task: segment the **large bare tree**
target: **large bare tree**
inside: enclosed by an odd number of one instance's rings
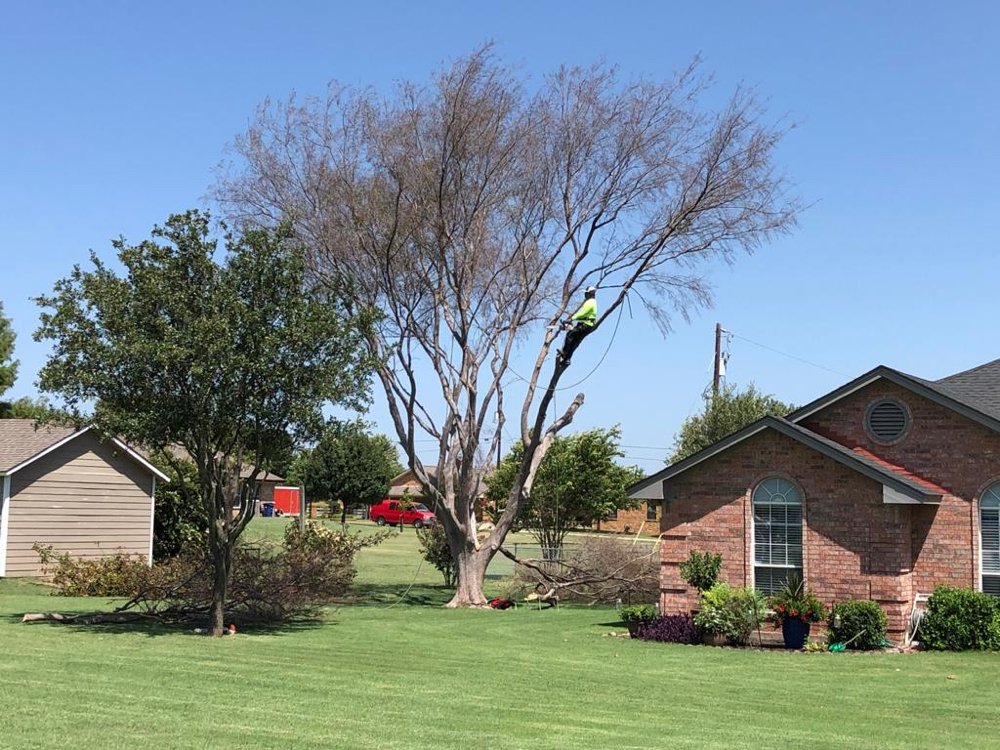
[[[585,400],[581,391],[551,419],[548,414],[567,366],[550,355],[563,321],[589,284],[600,287],[603,309],[596,328],[619,312],[628,297],[642,303],[665,332],[671,317],[709,299],[697,266],[753,248],[793,225],[797,207],[773,161],[781,130],[769,125],[750,92],[739,90],[715,109],[703,103],[708,87],[696,64],[665,82],[625,81],[610,67],[562,68],[533,87],[485,47],[443,69],[426,85],[403,83],[389,96],[332,85],[326,98],[263,103],[247,132],[235,140],[236,158],[219,180],[218,195],[233,216],[254,222],[291,220],[312,251],[315,273],[350,289],[357,312],[378,308],[383,318],[368,340],[395,429],[409,464],[435,502],[457,565],[457,587],[450,606],[484,604],[483,577],[531,489],[536,470],[557,433],[571,422]],[[511,383],[516,382],[523,458],[502,518],[486,539],[478,538],[473,510],[481,476],[503,435]],[[437,444],[436,472],[420,461],[416,442],[431,437]],[[533,363],[512,372],[512,355],[527,348]]]

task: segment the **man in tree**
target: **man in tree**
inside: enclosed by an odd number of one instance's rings
[[[590,285],[585,291],[585,298],[583,302],[570,319],[564,322],[563,326],[567,331],[562,349],[557,352],[557,356],[561,361],[563,367],[570,367],[572,355],[584,337],[594,329],[597,319],[596,287]]]
[[[225,234],[226,257],[219,262],[208,215],[191,210],[152,230],[153,239],[129,247],[122,238],[113,243],[125,272],[122,276],[91,253],[92,271],[75,266],[68,277],[56,283],[53,295],[38,299],[44,309],[36,339],[53,341],[53,353],[39,375],[42,389],[60,394],[80,421],[80,406],[96,404],[88,420],[104,432],[159,452],[180,473],[181,454],[194,463],[194,488],[204,508],[208,529],[208,551],[213,572],[212,633],[221,635],[235,543],[253,514],[255,482],[263,468],[287,450],[289,434],[311,434],[322,422],[321,406],[331,402],[357,408],[367,399],[368,360],[359,352],[364,316],[347,320],[330,285],[319,298],[307,287],[305,256],[284,228],[246,228],[239,236]]]
[[[325,101],[265,105],[233,149],[241,160],[223,179],[217,194],[238,220],[262,224],[287,216],[308,249],[315,276],[347,291],[354,311],[377,309],[384,314],[365,337],[400,445],[446,533],[457,566],[456,592],[448,606],[485,606],[484,574],[530,494],[537,469],[559,431],[569,425],[586,397],[577,392],[553,419],[549,412],[566,366],[559,360],[546,381],[542,375],[572,301],[589,286],[617,290],[590,330],[621,308],[630,293],[666,331],[671,311],[683,312],[710,299],[704,280],[693,269],[700,263],[752,250],[793,226],[798,206],[773,158],[779,138],[748,91],[740,90],[718,108],[701,99],[707,84],[694,65],[667,81],[622,81],[610,66],[564,67],[532,86],[485,47],[441,70],[428,84],[404,82],[392,96],[332,85]],[[486,539],[478,537],[474,510],[480,482],[504,435],[512,354],[541,327],[547,329],[522,380],[517,436],[524,451],[501,518]],[[415,446],[428,438],[437,445],[436,466],[424,466]]]
[[[738,431],[767,415],[784,416],[794,410],[794,406],[782,402],[773,396],[760,393],[752,383],[742,392],[734,385],[725,384],[718,393],[705,395],[703,412],[685,420],[675,441],[674,453],[668,459],[668,463],[674,463],[701,450]]]

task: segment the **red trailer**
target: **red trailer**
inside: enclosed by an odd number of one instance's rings
[[[276,486],[273,492],[273,499],[275,510],[284,515],[298,515],[300,510],[300,496],[298,487],[282,486]]]

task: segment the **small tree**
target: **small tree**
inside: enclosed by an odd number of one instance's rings
[[[154,518],[153,551],[154,559],[158,561],[176,556],[187,548],[196,547],[203,548],[207,542],[208,520],[199,491],[197,467],[191,460],[168,460],[161,451],[152,456],[152,461],[170,476],[170,482],[157,484],[154,501]]]
[[[13,329],[11,319],[3,316],[3,303],[0,301],[0,396],[14,385],[16,378],[19,363],[14,357],[14,347],[16,335]]]
[[[30,419],[40,423],[59,424],[69,424],[73,423],[73,416],[66,411],[50,405],[46,399],[42,398],[35,399],[25,396],[9,402],[0,402],[0,418]]]
[[[623,467],[615,461],[624,455],[619,448],[620,428],[609,429],[595,429],[556,439],[539,467],[531,493],[517,518],[517,527],[531,529],[541,545],[544,559],[557,559],[566,534],[572,529],[590,525],[617,510],[637,507],[637,502],[628,498],[625,489],[643,476],[639,467]],[[523,446],[515,445],[494,474],[487,478],[487,498],[502,510],[522,463]]]
[[[53,354],[39,375],[42,388],[60,394],[80,420],[83,405],[95,404],[91,420],[101,431],[156,450],[179,446],[196,466],[198,491],[208,522],[208,546],[213,568],[212,633],[221,636],[234,544],[252,516],[255,483],[263,467],[286,449],[289,431],[304,432],[322,423],[321,405],[332,401],[358,407],[367,390],[367,360],[358,355],[360,317],[347,324],[331,286],[320,300],[307,288],[304,256],[284,229],[247,229],[239,236],[225,235],[226,258],[219,261],[207,214],[191,211],[170,217],[164,226],[153,229],[153,239],[129,247],[123,238],[112,243],[125,274],[120,275],[91,252],[92,271],[75,266],[69,277],[57,282],[53,295],[38,298],[45,311],[35,339],[53,341]],[[163,453],[174,462],[175,451]]]
[[[675,441],[674,453],[667,459],[669,463],[677,462],[740,430],[767,415],[784,416],[794,410],[794,406],[784,403],[773,396],[760,393],[752,383],[744,390],[739,392],[735,384],[723,386],[717,394],[705,394],[703,412],[685,420]]]
[[[355,504],[373,504],[385,497],[391,480],[401,472],[396,449],[387,436],[368,434],[368,425],[361,421],[343,422],[332,420],[325,427],[319,440],[313,448],[299,454],[293,468],[293,479],[305,486],[307,497],[327,499],[332,502],[339,500],[342,504],[341,523],[345,525],[348,506]]]
[[[721,555],[705,552],[691,551],[688,561],[681,562],[679,568],[681,576],[685,582],[694,587],[701,593],[712,588],[718,580],[718,576],[721,568],[722,560]]]
[[[452,555],[444,529],[438,523],[417,530],[417,537],[419,542],[421,554],[424,560],[434,566],[443,576],[445,586],[450,587],[454,585],[456,572],[454,559]]]

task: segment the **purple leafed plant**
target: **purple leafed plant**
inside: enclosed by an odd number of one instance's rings
[[[637,631],[636,637],[645,640],[672,643],[694,644],[700,641],[697,629],[691,616],[683,614],[662,616],[648,623],[642,624]]]

